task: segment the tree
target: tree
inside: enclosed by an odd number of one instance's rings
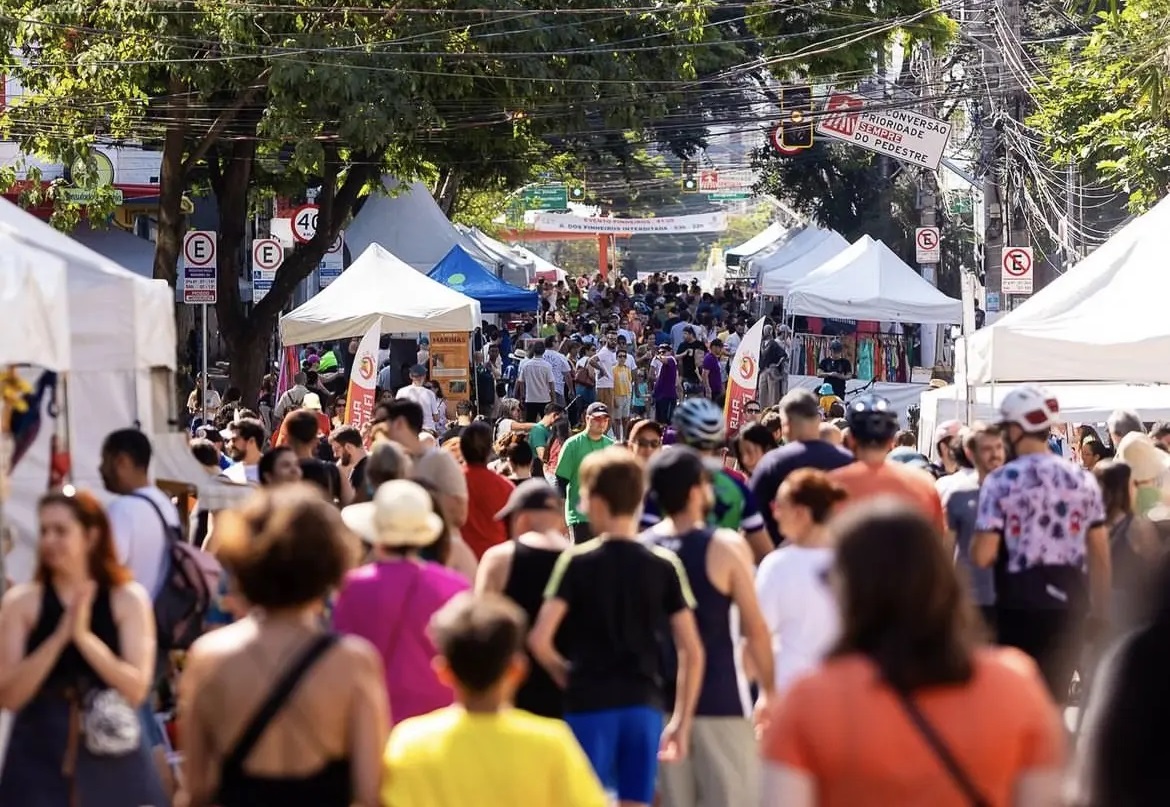
[[[1166,0],[1133,0],[1122,7],[1100,14],[1086,45],[1076,39],[1049,57],[1049,73],[1033,90],[1038,107],[1027,123],[1038,130],[1057,165],[1077,164],[1087,177],[1095,178],[1128,195],[1131,212],[1145,211],[1170,190],[1170,96],[1165,92],[1170,70],[1166,47],[1170,37],[1170,2]]]
[[[672,6],[670,14],[645,13],[638,0],[607,0],[614,14],[574,13],[555,0],[527,1],[522,8],[485,9],[482,0],[440,0],[423,9],[404,9],[390,0],[372,0],[359,6],[328,2],[303,6],[257,6],[217,0],[157,0],[138,4],[115,0],[10,0],[0,21],[0,51],[13,54],[4,70],[19,79],[27,92],[11,102],[0,123],[29,153],[68,164],[98,144],[142,143],[162,149],[155,275],[173,284],[185,221],[180,208],[184,192],[208,192],[218,208],[218,321],[232,358],[231,383],[249,391],[257,388],[268,340],[295,287],[308,276],[365,195],[381,191],[381,175],[414,176],[430,172],[452,197],[465,180],[515,182],[535,143],[596,127],[624,132],[661,111],[670,97],[653,83],[693,76],[685,45],[702,31],[703,3],[691,0]],[[246,268],[246,241],[251,217],[271,195],[302,196],[306,189],[318,189],[319,223],[316,237],[288,254],[266,298],[250,307],[241,300],[238,283]],[[623,49],[598,43],[646,40],[658,47]]]

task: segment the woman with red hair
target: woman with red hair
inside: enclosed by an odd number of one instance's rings
[[[0,783],[0,804],[19,804],[23,807],[134,807],[167,804],[147,743],[142,740],[138,708],[148,696],[154,669],[156,632],[149,595],[118,562],[107,514],[94,496],[69,490],[47,494],[39,503],[40,533],[35,581],[11,589],[0,604],[0,706],[16,713]]]

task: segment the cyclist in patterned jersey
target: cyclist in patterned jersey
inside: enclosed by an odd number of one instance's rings
[[[707,459],[713,468],[712,482],[716,500],[708,518],[710,526],[721,527],[737,531],[745,538],[757,563],[774,548],[765,528],[764,519],[756,500],[742,475],[724,467],[716,452],[724,446],[726,433],[723,413],[720,407],[707,398],[691,397],[684,401],[674,412],[673,425],[679,444],[691,446]],[[662,520],[661,511],[653,495],[647,494],[640,526],[644,531]]]

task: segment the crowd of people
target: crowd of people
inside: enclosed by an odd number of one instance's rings
[[[1006,395],[995,423],[941,423],[926,458],[888,400],[835,390],[852,370],[836,356],[823,369],[827,390],[786,389],[783,377],[746,407],[748,423],[729,441],[723,412],[724,354],[750,323],[738,294],[697,295],[654,277],[645,284],[544,285],[542,322],[482,332],[476,358],[496,397],[440,408],[421,354],[404,378],[387,377],[367,430],[337,422],[337,389],[321,379],[322,353],[309,353],[294,386],[280,394],[268,382],[251,407],[229,390],[195,428],[190,450],[209,474],[256,488],[241,507],[183,517],[149,478],[152,443],[135,429],[108,435],[100,470],[111,504],[69,487],[42,499],[36,579],[8,590],[0,609],[0,705],[15,715],[0,781],[0,805],[118,807],[585,805],[689,807],[735,805],[1156,805],[1170,798],[1160,765],[1170,581],[1161,524],[1170,521],[1170,429],[1119,410],[1103,429],[1062,424],[1057,400],[1028,384]],[[353,345],[328,351],[341,374]],[[640,409],[632,405],[643,370],[649,379]],[[764,341],[784,348],[779,326]]]

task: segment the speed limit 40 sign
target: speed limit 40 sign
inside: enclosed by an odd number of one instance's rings
[[[315,236],[318,228],[319,208],[315,205],[303,205],[295,210],[291,219],[291,228],[293,237],[295,241],[302,244],[307,243]]]

